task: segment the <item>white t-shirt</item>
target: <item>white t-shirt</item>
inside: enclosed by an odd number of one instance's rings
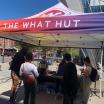
[[[34,64],[27,62],[26,62],[22,64],[20,68],[20,72],[19,73],[21,77],[24,70],[27,74],[32,75],[34,74],[36,78],[37,76],[38,78],[39,74],[37,70],[37,68]]]
[[[77,75],[81,75],[81,70],[85,69],[84,68],[83,66],[80,66],[76,64],[77,71]]]

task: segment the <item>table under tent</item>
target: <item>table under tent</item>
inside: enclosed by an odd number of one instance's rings
[[[80,13],[72,10],[66,7],[61,3],[59,1],[59,3],[52,7],[38,14],[28,17],[20,19],[14,20],[1,20],[0,23],[0,37],[3,38],[10,39],[18,41],[20,41],[31,44],[36,46],[61,47],[79,48],[84,49],[82,48],[91,49],[98,49],[101,51],[100,62],[101,66],[100,75],[100,95],[101,97],[102,85],[102,61],[103,57],[104,39],[104,13]],[[93,63],[93,65],[95,65],[94,61],[92,61]]]

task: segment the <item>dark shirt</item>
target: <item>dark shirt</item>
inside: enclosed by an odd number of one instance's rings
[[[64,69],[65,61],[64,63],[63,61],[59,64],[57,74],[55,75],[62,76],[64,75]]]
[[[48,67],[48,65],[47,60],[42,59],[39,64],[39,68],[43,68],[47,69]]]
[[[19,76],[19,73],[21,64],[25,62],[24,55],[23,53],[18,52],[13,58],[12,65],[11,63],[10,69],[13,71]]]
[[[48,74],[47,73],[48,64],[46,60],[42,59],[39,64],[39,69],[38,67],[39,74],[44,75]]]
[[[68,95],[72,97],[75,97],[77,92],[78,82],[77,76],[77,72],[75,64],[71,62],[70,62],[65,65],[63,80],[63,93]]]

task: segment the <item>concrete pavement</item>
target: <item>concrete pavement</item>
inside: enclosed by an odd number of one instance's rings
[[[8,101],[10,94],[11,83],[11,79],[7,81],[7,82],[0,84],[0,104],[9,104]],[[53,95],[41,92],[42,93],[38,93],[37,96],[37,104],[49,104],[50,101],[50,104],[62,104],[62,99],[60,100],[55,99],[55,96]],[[102,98],[100,98],[96,96],[93,94],[91,98],[90,96],[89,103],[87,104],[103,104],[104,102],[104,97]],[[22,85],[18,91],[17,98],[17,100],[18,104],[22,104],[24,96],[23,87]],[[45,103],[43,103],[39,102],[41,101]],[[49,101],[47,101],[48,98]]]
[[[11,83],[12,83],[10,77],[10,70],[4,70],[0,71],[0,104],[9,104],[8,100],[10,95]],[[37,104],[62,104],[62,99],[58,100],[60,99],[55,99],[55,95],[48,94],[45,92],[40,92],[42,93],[38,93],[37,96]],[[96,96],[93,94],[91,98],[90,96],[89,103],[87,104],[103,104],[104,102],[104,97],[100,98]],[[18,104],[22,104],[24,96],[23,88],[23,84],[18,91],[17,98],[17,100]],[[56,69],[56,68],[54,65],[52,68],[52,66],[49,68]],[[99,81],[97,85],[99,88]],[[98,93],[97,93],[98,95],[100,94]]]

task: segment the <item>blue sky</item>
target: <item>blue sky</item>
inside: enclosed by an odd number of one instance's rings
[[[27,17],[33,15],[42,11],[54,5],[59,1],[57,0],[0,0],[0,20],[2,20],[15,19]]]

